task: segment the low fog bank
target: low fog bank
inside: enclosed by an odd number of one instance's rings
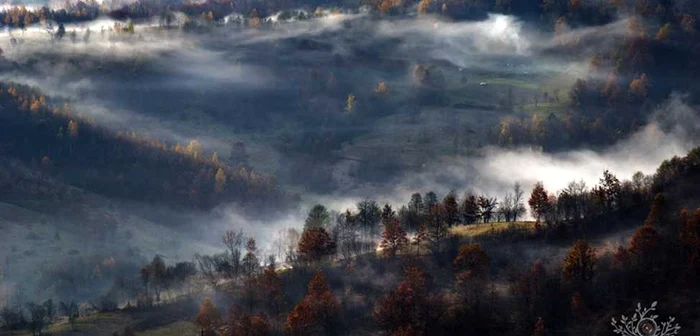
[[[16,30],[0,33],[0,43],[8,60],[18,63],[21,67],[3,74],[0,78],[38,87],[51,96],[62,98],[74,103],[77,111],[110,128],[139,132],[167,141],[177,141],[207,136],[216,138],[203,142],[206,148],[220,149],[221,142],[237,137],[259,144],[235,125],[254,124],[274,134],[282,127],[276,122],[278,114],[295,115],[305,113],[299,106],[310,105],[310,101],[300,101],[299,90],[314,83],[299,84],[305,73],[321,78],[320,82],[335,82],[337,92],[314,92],[316,104],[330,113],[342,114],[345,96],[354,92],[357,96],[385,80],[397,89],[412,85],[411,72],[416,63],[441,60],[471,71],[494,71],[517,74],[582,73],[582,66],[590,55],[582,55],[580,60],[563,60],[541,54],[562,38],[536,32],[513,16],[493,15],[480,22],[451,22],[432,16],[376,20],[361,12],[333,14],[303,20],[275,21],[278,15],[264,19],[276,23],[260,29],[244,29],[235,24],[211,27],[205,32],[188,32],[175,29],[160,29],[151,22],[135,22],[135,34],[113,32],[115,25],[124,23],[105,18],[65,27],[66,33],[62,41],[53,41],[49,32],[56,33],[57,25],[48,28],[36,23],[23,31]],[[589,28],[585,31],[572,30],[567,36],[589,36],[601,32],[623,34],[623,21],[612,27]],[[276,164],[265,158],[279,156],[270,147],[255,158],[274,168]],[[599,51],[609,43],[600,40]],[[241,109],[255,110],[253,116]],[[146,91],[151,99],[140,97]]]
[[[227,152],[231,138],[244,138],[251,152],[254,168],[266,171],[294,167],[291,163],[300,159],[271,145],[270,137],[277,136],[281,125],[302,115],[301,108],[310,102],[298,98],[295,74],[326,66],[343,87],[326,98],[330,103],[322,106],[323,113],[342,115],[347,93],[372,92],[379,80],[386,80],[395,87],[410,86],[412,69],[418,61],[443,60],[460,67],[516,73],[580,72],[587,55],[575,61],[546,58],[540,54],[560,43],[553,37],[535,33],[511,16],[494,15],[481,22],[444,22],[431,17],[374,22],[362,14],[345,14],[301,22],[285,23],[270,29],[245,31],[220,27],[201,35],[172,31],[160,31],[148,24],[136,25],[137,37],[113,38],[101,28],[113,26],[115,21],[103,20],[84,25],[66,26],[66,32],[76,31],[76,41],[51,42],[44,27],[34,26],[22,32],[1,33],[0,42],[7,59],[23,65],[31,58],[31,69],[16,68],[13,72],[0,74],[0,79],[36,86],[51,96],[73,102],[75,110],[114,130],[135,130],[159,139],[183,143],[197,137],[208,151]],[[462,195],[466,190],[501,198],[515,182],[521,182],[527,193],[534,183],[541,180],[549,191],[561,190],[572,180],[582,180],[592,188],[606,169],[626,180],[638,171],[651,175],[663,160],[682,155],[700,143],[700,119],[696,110],[685,103],[687,97],[675,95],[635,134],[603,150],[580,149],[562,153],[547,153],[531,148],[484,148],[478,156],[446,157],[427,152],[424,167],[406,169],[400,176],[379,182],[353,181],[327,194],[301,189],[302,206],[272,220],[244,216],[234,206],[224,205],[208,213],[182,213],[168,209],[156,209],[148,205],[98,204],[82,218],[68,218],[63,225],[74,230],[100,220],[89,217],[108,215],[118,223],[116,244],[101,246],[96,242],[82,252],[102,256],[131,253],[135,260],[129,271],[156,255],[163,255],[168,264],[191,259],[194,253],[222,253],[221,235],[227,230],[241,231],[256,239],[262,255],[273,251],[280,232],[290,228],[301,229],[309,209],[316,203],[335,211],[354,210],[356,203],[368,197],[396,207],[406,203],[414,192],[436,191],[440,197],[453,190]],[[0,251],[9,254],[25,255],[21,271],[9,275],[10,281],[1,286],[18,283],[45,262],[71,262],[68,248],[51,260],[27,251],[55,237],[51,222],[39,227],[42,239],[37,240],[25,223],[12,223],[13,237],[19,242],[29,240],[27,249]],[[594,41],[606,30],[612,37],[624,33],[624,20],[613,25],[570,32],[562,37]],[[86,238],[78,232],[64,237],[61,245],[83,246]],[[527,64],[517,68],[503,67],[503,59],[515,59]],[[106,61],[116,68],[106,70],[92,65]],[[380,61],[398,65],[398,70],[386,71]],[[298,133],[309,125],[286,125]],[[367,129],[380,128],[385,124],[368,122]],[[29,221],[41,222],[41,216],[28,214]],[[605,48],[609,40],[605,39],[596,47]],[[325,120],[329,117],[319,113],[316,120]],[[300,43],[298,39],[307,39],[318,43]],[[245,130],[247,124],[254,124],[259,128]],[[321,130],[334,128],[321,122]],[[88,26],[93,32],[85,39]],[[123,273],[130,278],[138,274]],[[124,99],[132,96],[146,99]]]
[[[224,252],[221,236],[227,230],[242,231],[245,235],[256,239],[261,260],[280,249],[279,240],[287,228],[301,230],[308,211],[317,202],[334,211],[355,210],[356,202],[369,198],[398,207],[408,201],[412,192],[436,191],[440,197],[453,190],[461,193],[468,190],[501,198],[517,180],[521,182],[527,191],[534,182],[542,180],[549,191],[563,189],[571,180],[583,180],[590,188],[597,183],[604,170],[608,169],[621,178],[627,179],[637,171],[652,175],[660,162],[676,155],[684,155],[692,147],[699,144],[700,125],[697,110],[685,103],[687,97],[675,95],[654,114],[649,124],[630,137],[602,151],[582,150],[551,154],[527,148],[507,149],[488,148],[478,157],[464,157],[441,160],[424,168],[419,172],[410,172],[383,185],[353,189],[329,195],[303,194],[300,207],[276,218],[263,220],[244,216],[233,206],[222,206],[209,212],[181,212],[170,209],[106,200],[96,195],[83,195],[82,210],[71,217],[40,214],[25,210],[4,211],[3,224],[16,244],[0,251],[2,255],[23,259],[22,263],[6,261],[2,272],[6,275],[0,292],[6,297],[21,295],[27,299],[44,299],[53,288],[38,290],[33,286],[41,285],[45,278],[29,281],[33,273],[42,268],[47,275],[65,276],[66,272],[86,272],[93,275],[93,265],[114,257],[119,263],[128,260],[113,271],[102,268],[105,279],[101,290],[108,290],[115,276],[136,277],[139,263],[144,263],[156,255],[161,255],[169,265],[179,261],[191,261],[194,253],[209,254]],[[102,222],[104,217],[116,223],[116,240],[108,244],[82,243],[89,237],[75,229]],[[556,263],[565,252],[563,247],[541,248],[526,245],[509,247],[498,253],[506,255],[526,249],[526,256],[519,252],[520,258],[529,262],[537,258]],[[594,243],[601,253],[609,252],[629,238],[632,230],[624,230],[601,238]],[[101,294],[80,292],[76,298],[93,300]],[[10,213],[20,213],[8,219]]]
[[[456,191],[460,197],[463,192],[470,191],[495,197],[501,197],[510,191],[515,182],[520,182],[527,190],[540,180],[551,193],[562,190],[572,181],[584,181],[589,188],[595,186],[606,169],[622,179],[630,179],[637,171],[651,176],[663,161],[676,156],[685,156],[690,149],[700,145],[700,118],[697,109],[686,104],[687,96],[675,94],[650,117],[648,124],[632,135],[607,148],[600,150],[583,149],[557,153],[547,153],[535,148],[524,148],[507,149],[492,147],[484,148],[478,157],[449,157],[436,160],[417,171],[412,171],[382,185],[358,184],[332,196],[309,195],[305,198],[324,204],[333,209],[341,210],[352,207],[356,202],[368,197],[393,204],[405,204],[412,193],[433,191],[443,196],[451,191]]]
[[[52,41],[44,26],[34,25],[23,31],[5,32],[0,38],[7,59],[23,65],[32,60],[30,70],[18,68],[0,78],[39,87],[51,96],[66,99],[74,104],[75,110],[106,126],[120,130],[134,130],[159,139],[181,143],[197,137],[208,151],[228,152],[231,139],[242,138],[251,150],[253,168],[271,172],[293,166],[283,160],[298,160],[270,144],[270,138],[279,136],[280,115],[299,116],[300,112],[291,89],[298,85],[289,74],[313,70],[321,65],[332,66],[334,57],[339,56],[345,66],[334,68],[336,81],[350,81],[332,99],[339,101],[326,113],[342,113],[347,92],[371,91],[379,80],[387,80],[398,87],[411,85],[410,72],[417,61],[445,60],[459,67],[478,69],[497,69],[506,73],[580,73],[588,55],[582,54],[580,59],[554,59],[543,54],[569,38],[597,49],[610,47],[612,38],[625,35],[627,22],[623,19],[606,26],[570,30],[559,36],[535,31],[513,16],[491,15],[481,22],[449,22],[432,16],[376,20],[363,13],[344,13],[294,22],[279,22],[264,29],[240,29],[233,24],[213,28],[205,33],[189,33],[177,30],[160,30],[152,22],[135,23],[135,36],[118,36],[109,31],[117,21],[101,19],[89,23],[65,26],[67,34],[61,42]],[[603,151],[583,150],[552,154],[528,148],[511,149],[485,148],[480,156],[448,158],[425,154],[428,163],[417,171],[410,169],[397,178],[373,184],[355,180],[336,191],[319,195],[312,190],[303,191],[304,208],[285,216],[273,225],[239,218],[235,210],[217,210],[223,219],[213,224],[221,228],[234,226],[255,231],[265,227],[257,236],[266,237],[276,231],[267,227],[301,226],[307,208],[318,202],[340,212],[366,197],[396,204],[405,203],[413,192],[433,190],[443,195],[451,190],[462,192],[468,190],[499,197],[517,180],[527,187],[541,180],[549,190],[560,190],[573,180],[583,180],[590,186],[596,184],[603,171],[609,169],[622,178],[629,178],[634,172],[653,173],[660,162],[675,155],[682,155],[696,143],[697,119],[693,109],[683,104],[683,97],[677,96],[669,101],[650,123],[636,134]],[[400,72],[392,73],[363,63],[403,59]],[[304,38],[321,43],[307,51],[290,42]],[[257,118],[263,126],[247,133],[233,125],[244,125]],[[378,60],[362,54],[383,44],[388,46]],[[105,72],[93,64],[106,60],[118,70]],[[123,99],[136,91],[143,91],[149,99]],[[509,68],[503,66],[504,59],[520,60],[523,64]],[[219,233],[211,233],[210,241],[214,241]],[[74,30],[77,34],[73,42],[69,36]],[[366,129],[379,128],[384,125],[372,125]]]
[[[35,199],[27,200],[4,197],[0,202],[0,230],[2,237],[0,248],[0,306],[20,304],[52,298],[56,301],[88,301],[99,305],[100,300],[118,282],[130,284],[137,276],[140,268],[158,254],[170,265],[183,261],[191,261],[195,253],[218,253],[219,245],[202,238],[203,227],[194,225],[210,222],[211,214],[184,213],[162,208],[110,199],[75,188],[50,182],[40,188],[56,192],[56,200]],[[0,168],[1,172],[5,172],[7,165],[3,164]]]
[[[412,193],[434,191],[441,197],[452,191],[458,192],[458,196],[467,191],[499,198],[510,192],[514,183],[520,181],[527,193],[536,182],[541,181],[549,192],[561,191],[572,181],[584,181],[589,188],[597,185],[605,170],[609,170],[621,179],[630,179],[637,171],[652,176],[661,162],[676,156],[683,156],[694,147],[700,145],[700,117],[696,109],[684,103],[688,97],[676,94],[654,114],[647,125],[631,136],[605,149],[598,151],[584,149],[560,153],[547,153],[530,148],[503,149],[491,147],[484,149],[480,156],[449,158],[435,162],[417,172],[407,172],[402,176],[385,184],[363,185],[359,183],[341,192],[319,195],[311,192],[302,195],[303,204],[297,209],[275,220],[269,221],[252,220],[241,216],[232,207],[222,207],[216,211],[222,219],[212,223],[214,229],[208,238],[213,242],[220,237],[214,233],[233,228],[240,229],[256,238],[263,249],[270,249],[279,231],[291,228],[300,230],[311,207],[316,204],[321,204],[334,211],[341,212],[347,209],[355,211],[358,202],[368,198],[376,200],[381,204],[389,203],[396,208],[408,202]],[[600,243],[612,246],[628,236],[628,231]]]

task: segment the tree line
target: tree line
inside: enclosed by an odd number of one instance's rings
[[[220,239],[225,252],[214,256],[197,255],[193,261],[167,265],[159,255],[143,267],[135,278],[141,286],[123,309],[156,310],[180,298],[220,293],[202,301],[198,313],[191,318],[204,335],[330,335],[366,331],[393,334],[542,335],[559,332],[593,334],[608,332],[610,315],[625,312],[639,301],[657,300],[686,326],[698,316],[690,307],[695,304],[689,294],[697,289],[700,266],[700,210],[678,209],[692,201],[683,187],[698,177],[697,148],[686,157],[669,160],[650,178],[637,173],[631,181],[621,181],[606,170],[598,184],[589,189],[580,181],[555,194],[548,192],[542,183],[535,183],[527,198],[517,184],[507,196],[520,212],[526,203],[536,224],[530,236],[512,238],[506,231],[468,238],[451,235],[449,226],[470,225],[485,221],[482,208],[479,216],[459,211],[460,205],[473,203],[467,195],[461,202],[451,192],[439,201],[435,193],[414,194],[405,206],[404,218],[389,205],[381,207],[370,199],[358,203],[356,210],[335,214],[318,204],[309,211],[302,232],[284,230],[268,252],[260,251],[254,238],[239,231],[226,231]],[[546,245],[565,246],[563,255],[531,260],[507,251],[511,243],[526,249],[529,240],[535,249]],[[14,321],[51,321],[41,317],[51,309],[30,304],[19,311],[10,309],[2,315],[7,327]],[[629,227],[635,228],[629,240],[622,241],[611,249],[595,241]],[[411,211],[422,218],[417,228],[402,225]],[[387,274],[395,275],[395,280],[373,281]],[[100,309],[117,309],[106,300]],[[522,213],[511,216],[510,221],[522,218]],[[368,245],[353,245],[353,238]],[[643,211],[642,221],[634,214]],[[72,309],[62,313],[71,318]],[[472,224],[462,222],[477,217]]]
[[[546,335],[559,332],[593,334],[608,332],[610,314],[630,310],[637,301],[662,300],[665,307],[687,324],[697,315],[682,308],[674,309],[673,305],[688,307],[695,304],[683,294],[697,287],[700,222],[700,210],[693,212],[684,209],[676,214],[666,200],[667,188],[661,194],[656,186],[665,169],[659,169],[657,175],[648,178],[638,173],[632,181],[620,181],[606,170],[598,185],[588,190],[582,182],[574,182],[555,196],[547,192],[541,182],[535,185],[527,202],[535,220],[544,225],[535,230],[555,232],[558,226],[570,226],[613,218],[605,222],[609,227],[586,231],[576,231],[562,240],[572,244],[557,262],[536,260],[524,265],[509,264],[499,244],[508,242],[498,239],[475,244],[446,238],[444,253],[432,255],[442,259],[449,257],[451,280],[445,279],[437,259],[406,251],[409,242],[398,215],[388,206],[381,208],[376,204],[360,208],[357,214],[347,211],[338,218],[365,217],[364,208],[383,226],[379,245],[385,261],[377,265],[392,265],[401,277],[391,288],[368,295],[370,309],[362,313],[350,310],[348,288],[333,290],[332,281],[351,281],[362,260],[359,256],[345,262],[346,268],[339,274],[329,266],[322,266],[332,254],[332,234],[322,234],[331,217],[324,207],[317,206],[309,212],[303,234],[323,242],[324,247],[312,252],[306,250],[307,242],[298,241],[298,254],[307,262],[296,264],[299,269],[310,269],[313,275],[304,296],[294,304],[286,317],[267,314],[265,308],[258,313],[244,313],[232,308],[224,319],[210,299],[205,300],[195,321],[206,334],[298,334],[329,335],[364,330],[356,321],[373,324],[369,329],[389,335],[465,334],[470,335]],[[648,209],[645,220],[637,228],[629,241],[621,243],[613,250],[598,249],[589,239],[611,231],[620,212],[628,213],[637,209]],[[450,207],[450,196],[437,203],[431,209]],[[435,220],[433,212],[425,217],[426,227]],[[282,272],[282,279],[295,277],[290,272]],[[441,218],[448,228],[448,217],[444,211]],[[505,294],[494,288],[505,283]],[[367,233],[358,231],[358,236],[371,235],[371,228]],[[413,205],[422,203],[414,194]],[[436,200],[432,195],[420,199]],[[546,232],[538,237],[547,240]]]

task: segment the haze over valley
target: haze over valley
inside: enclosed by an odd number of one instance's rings
[[[570,1],[449,0],[333,2],[234,0],[180,1],[4,2],[0,8],[0,302],[0,335],[35,334],[62,335],[451,335],[471,330],[473,335],[613,335],[610,317],[632,313],[637,304],[658,301],[659,315],[677,316],[681,336],[699,329],[696,297],[700,274],[700,199],[695,186],[699,178],[700,115],[698,111],[698,4],[676,0]]]

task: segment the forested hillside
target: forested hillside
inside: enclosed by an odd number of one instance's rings
[[[0,64],[0,335],[260,335],[472,335],[476,336],[631,335],[700,335],[700,121],[697,78],[700,73],[700,2],[677,0],[344,0],[68,1],[62,4],[31,0],[26,3],[0,3]]]
[[[230,201],[259,208],[285,207],[286,196],[276,189],[275,181],[269,177],[260,175],[243,167],[229,167],[219,161],[217,153],[205,153],[196,139],[185,146],[178,144],[170,146],[164,143],[139,136],[134,133],[116,133],[74,114],[70,105],[54,106],[47,103],[46,98],[41,92],[22,86],[2,83],[0,94],[2,129],[0,133],[1,154],[8,158],[17,158],[37,171],[37,185],[45,178],[56,178],[68,184],[108,196],[195,209],[211,208],[223,202]],[[5,176],[3,185],[11,185],[16,182],[13,176]]]

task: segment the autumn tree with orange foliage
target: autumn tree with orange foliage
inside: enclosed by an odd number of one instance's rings
[[[215,331],[217,330],[221,323],[221,318],[219,313],[209,298],[205,298],[200,307],[200,311],[195,318],[195,324],[200,327],[202,335],[215,335]]]
[[[222,168],[218,168],[218,169],[215,175],[215,192],[218,194],[222,193],[226,185],[226,180],[227,178]],[[217,161],[218,163],[218,159],[217,157]]]
[[[375,320],[380,327],[388,333],[394,335],[425,335],[435,327],[444,313],[442,300],[441,296],[429,293],[425,274],[420,268],[413,266],[405,269],[404,278],[395,290],[391,291],[377,301],[373,314]]]
[[[541,317],[539,317],[536,322],[533,331],[532,336],[544,336],[548,335],[545,325],[544,319]]]
[[[661,225],[663,220],[662,219],[664,210],[665,200],[663,194],[657,194],[652,202],[650,210],[648,215],[644,223],[644,225],[656,226],[657,227]]]
[[[532,190],[530,198],[528,202],[532,215],[536,218],[536,223],[540,223],[540,221],[545,215],[549,210],[550,205],[549,202],[549,198],[546,191],[543,186],[542,182],[537,182]]]
[[[660,41],[664,41],[668,40],[671,35],[672,30],[671,25],[670,23],[667,23],[661,27],[655,36],[656,40]]]
[[[387,85],[384,81],[380,81],[375,89],[375,93],[381,96],[388,96],[391,94]]]
[[[194,139],[192,139],[185,148],[185,152],[193,158],[195,159],[199,159],[201,157],[203,149],[201,144],[198,140]]]
[[[249,22],[248,22],[250,27],[255,29],[259,28],[262,24],[262,20],[259,13],[257,9],[253,9],[253,10],[249,16]]]
[[[571,12],[574,12],[578,10],[582,7],[582,0],[569,0],[569,8]]]
[[[634,16],[627,20],[627,34],[629,38],[633,39],[637,38],[642,40],[645,36],[645,29],[642,19]]]
[[[485,287],[489,268],[489,257],[479,244],[473,244],[469,245],[460,245],[458,254],[453,262],[455,270],[455,283],[456,287],[462,296],[465,302],[472,304],[478,305],[483,291]]]
[[[377,3],[375,5],[381,14],[390,14],[396,12],[401,11],[405,4],[403,0],[382,0],[378,1],[374,1]]]
[[[607,101],[609,105],[613,107],[617,105],[619,101],[622,96],[622,90],[618,84],[617,78],[615,74],[611,73],[602,90],[601,94]]]
[[[626,286],[633,290],[636,295],[648,298],[647,295],[651,294],[650,288],[654,288],[664,282],[669,273],[663,270],[668,268],[665,250],[662,246],[662,241],[659,233],[656,228],[650,225],[643,225],[636,230],[631,240],[629,250],[629,258],[630,272],[628,277]]]
[[[590,246],[585,240],[580,239],[575,242],[564,260],[562,275],[565,280],[569,281],[577,286],[585,286],[594,278],[594,271],[597,261],[595,253],[595,249]]]
[[[649,79],[646,74],[642,74],[631,82],[629,88],[629,92],[631,100],[643,102],[648,97],[651,84]]]
[[[311,228],[304,231],[299,241],[298,250],[300,259],[309,262],[317,261],[326,256],[329,256],[335,253],[336,245],[327,231],[323,228],[318,227],[316,228]]]
[[[681,219],[682,223],[681,230],[679,235],[679,239],[681,246],[685,249],[690,249],[697,248],[700,243],[700,208],[697,208],[692,215],[687,209],[681,209]]]
[[[521,305],[519,310],[523,312],[528,312],[528,316],[534,316],[544,308],[548,303],[545,298],[545,294],[549,293],[548,284],[548,275],[543,262],[540,260],[536,260],[527,271],[523,272],[519,277],[514,279],[514,281],[511,285],[511,290],[515,295]]]
[[[645,268],[651,266],[659,249],[659,232],[652,226],[647,224],[640,227],[634,234],[630,243],[630,252],[634,257],[634,259],[638,266]]]
[[[79,123],[73,120],[69,120],[67,128],[71,139],[77,139],[79,134]],[[74,148],[74,144],[72,141],[69,146],[69,154],[72,155]]]
[[[682,226],[680,231],[679,238],[683,255],[683,261],[685,264],[685,272],[684,276],[691,282],[697,283],[696,279],[700,278],[700,207],[691,215],[687,209],[682,209],[681,214]]]
[[[242,311],[237,317],[234,317],[230,324],[230,336],[266,336],[271,335],[270,324],[267,318],[262,312],[254,315],[250,315]]]
[[[696,31],[696,18],[689,14],[684,14],[682,17],[680,24],[683,31],[689,34],[694,34]]]
[[[431,0],[421,0],[418,5],[418,6],[417,10],[419,14],[427,14],[430,8],[430,6],[433,1]]]
[[[458,254],[453,262],[456,272],[464,272],[466,271],[471,272],[474,276],[483,277],[487,276],[489,265],[489,257],[479,244],[473,244],[469,245],[460,245]]]
[[[401,224],[398,218],[394,218],[387,223],[381,236],[382,238],[380,245],[383,254],[391,258],[396,257],[397,253],[405,249],[409,242],[405,231],[402,229]]]
[[[571,308],[572,314],[577,321],[581,322],[585,322],[590,316],[590,312],[582,294],[579,292],[575,292],[571,299]]]
[[[275,269],[271,267],[267,267],[259,277],[258,282],[259,287],[264,299],[265,304],[270,311],[275,314],[279,314],[281,310],[284,297],[282,286],[282,281]]]
[[[321,271],[319,270],[309,284],[308,291],[306,297],[295,306],[288,316],[287,321],[287,329],[290,334],[295,335],[331,335],[337,332],[341,322],[341,316],[340,305],[338,301],[330,290],[325,277]]]

